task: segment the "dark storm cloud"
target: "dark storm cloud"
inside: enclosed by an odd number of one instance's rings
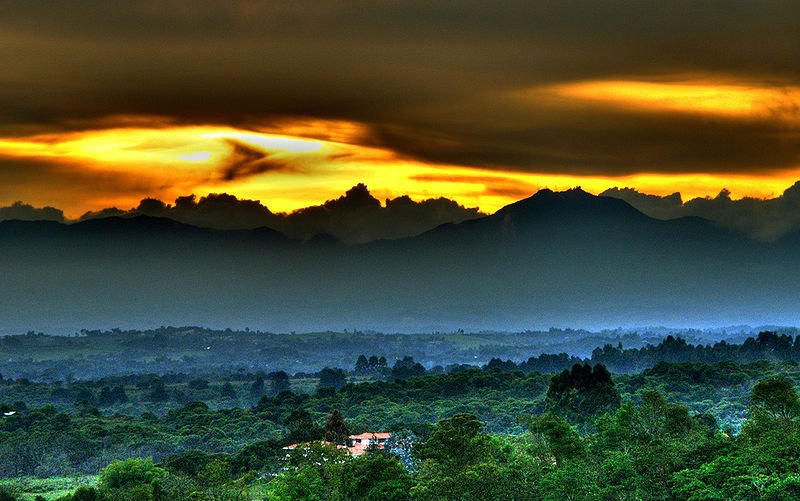
[[[233,140],[227,140],[232,149],[229,157],[219,170],[220,170],[222,177],[225,181],[230,181],[241,178],[253,176],[264,173],[292,169],[289,165],[283,162],[272,159],[269,153],[253,148],[241,142]]]
[[[799,85],[800,2],[785,0],[632,2],[628,1],[498,2],[472,1],[277,1],[146,0],[117,2],[20,0],[0,2],[0,57],[5,63],[0,82],[0,130],[13,134],[22,125],[51,128],[111,114],[157,114],[181,121],[255,125],[297,116],[359,121],[374,129],[376,137],[405,155],[431,161],[560,173],[621,175],[632,172],[748,172],[778,169],[798,164],[800,121],[771,117],[717,118],[673,112],[649,113],[612,111],[594,107],[553,108],[544,96],[523,104],[511,97],[515,91],[571,81],[606,79],[663,80],[723,75],[734,80],[779,88]]]
[[[519,112],[511,112],[507,115],[516,126],[505,125],[492,129],[484,129],[479,126],[464,128],[446,138],[432,141],[416,131],[427,130],[424,126],[379,131],[383,142],[393,147],[433,161],[492,167],[522,166],[536,172],[615,176],[641,172],[689,172],[742,173],[771,171],[800,165],[800,125],[792,126],[783,121],[758,118],[741,119],[674,113],[616,111],[586,108],[580,111],[564,111],[559,117],[545,117],[540,122],[523,123]]]

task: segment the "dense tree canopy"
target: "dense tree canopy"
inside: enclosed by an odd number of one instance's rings
[[[523,362],[494,359],[481,368],[461,364],[427,369],[407,355],[390,366],[382,357],[353,354],[354,372],[329,367],[316,373],[250,372],[245,369],[221,373],[143,374],[97,379],[44,382],[17,377],[0,380],[0,477],[17,482],[100,474],[72,493],[71,499],[516,499],[796,499],[800,493],[800,400],[795,389],[800,380],[800,365],[794,361],[759,360],[762,353],[792,354],[797,347],[790,337],[766,332],[739,345],[694,346],[676,337],[643,349],[602,348],[591,356],[624,366],[636,355],[652,361],[672,357],[682,360],[691,354],[713,359],[729,355],[755,357],[755,362],[657,362],[636,374],[611,373],[603,363],[590,364],[557,355],[536,357]],[[348,434],[378,431],[392,432],[384,449],[375,446],[357,458],[330,444],[344,444]],[[0,491],[16,497],[18,486],[0,482]],[[531,369],[532,364],[550,364],[554,369],[547,374]]]

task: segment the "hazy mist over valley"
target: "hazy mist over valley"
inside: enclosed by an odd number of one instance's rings
[[[693,216],[663,221],[648,217],[620,199],[597,196],[575,189],[563,192],[545,190],[489,215],[436,227],[416,236],[348,245],[320,235],[305,241],[291,240],[275,229],[219,230],[197,227],[165,218],[141,215],[94,218],[68,225],[59,222],[6,220],[0,223],[0,247],[7,269],[1,293],[4,334],[34,330],[63,334],[86,328],[137,328],[164,325],[200,325],[217,328],[255,328],[279,332],[345,329],[408,332],[466,329],[511,331],[554,327],[596,329],[648,326],[708,328],[740,324],[795,325],[800,309],[791,292],[800,277],[800,233],[790,233],[770,243]]]

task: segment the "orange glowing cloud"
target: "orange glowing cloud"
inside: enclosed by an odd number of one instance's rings
[[[428,163],[408,158],[388,148],[377,146],[366,126],[356,123],[320,120],[288,122],[248,130],[216,125],[180,125],[130,118],[117,128],[109,124],[81,131],[0,138],[0,204],[8,204],[20,199],[41,205],[56,204],[73,218],[88,210],[97,210],[113,205],[127,209],[146,196],[168,200],[191,193],[201,196],[222,191],[244,198],[260,200],[273,211],[289,211],[338,197],[357,182],[365,182],[379,199],[407,195],[417,200],[443,196],[488,213],[543,188],[566,189],[578,186],[595,194],[616,186],[632,186],[644,192],[665,195],[680,190],[685,197],[710,196],[727,187],[735,197],[778,195],[800,177],[800,169],[755,175],[695,174],[640,174],[617,177],[547,174]],[[633,99],[638,94],[623,86],[610,95]],[[705,108],[722,107],[727,100],[709,97]],[[3,170],[2,165],[22,161],[26,167]],[[678,106],[678,101],[665,100],[671,106]],[[121,189],[108,188],[117,183]]]
[[[190,192],[200,195],[225,191],[245,197],[261,200],[273,210],[288,211],[336,197],[356,182],[367,182],[378,195],[387,197],[408,194],[417,198],[448,196],[478,202],[481,194],[474,186],[457,183],[427,183],[414,180],[417,176],[439,172],[440,167],[402,158],[394,152],[385,148],[357,145],[357,141],[369,142],[365,127],[354,123],[311,121],[301,121],[255,130],[244,130],[223,126],[170,126],[158,122],[150,128],[140,121],[132,121],[130,126],[0,139],[0,156],[69,169],[79,165],[81,170],[127,178],[155,178],[153,191],[144,195],[168,199]],[[71,217],[85,210],[97,210],[109,204],[109,197],[97,192],[96,198],[75,200],[63,207]],[[47,188],[47,183],[59,184],[58,179],[39,179],[39,194],[17,193],[13,197],[44,203],[41,199],[56,190],[65,190],[64,186]],[[131,203],[131,198],[123,197],[121,203]]]
[[[598,80],[563,84],[535,90],[534,93],[543,91],[571,100],[604,104],[639,110],[718,114],[735,117],[765,117],[800,120],[800,86],[778,86],[754,85],[697,80],[666,82],[655,82],[628,80]]]

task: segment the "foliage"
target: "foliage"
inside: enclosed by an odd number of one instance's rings
[[[110,490],[117,489],[127,489],[142,484],[153,484],[164,478],[167,474],[166,470],[158,467],[154,466],[151,459],[131,459],[122,461],[114,460],[100,472],[99,483],[102,489]]]
[[[350,430],[343,416],[338,410],[334,409],[326,421],[323,428],[326,441],[333,442],[331,443],[346,445],[347,438],[350,434]]]
[[[601,415],[614,410],[620,406],[620,396],[607,369],[601,365],[594,366],[575,364],[570,371],[565,370],[552,378],[545,402],[545,407],[548,412],[562,416],[570,422],[575,424],[588,425]]]
[[[538,454],[540,461],[545,462],[553,462],[558,465],[580,457],[585,453],[585,447],[577,431],[561,418],[552,414],[547,414],[542,416],[535,417],[529,424],[530,431],[539,437],[542,449],[547,451],[547,455]]]
[[[405,379],[416,376],[425,376],[426,371],[424,366],[414,361],[413,357],[406,356],[401,359],[397,360],[391,370],[391,377],[394,379]]]
[[[798,401],[798,396],[791,382],[784,378],[770,378],[758,382],[753,389],[750,400],[752,412],[767,414],[771,419],[790,419],[797,416],[800,411],[800,401]]]
[[[338,390],[346,384],[347,380],[346,373],[341,369],[334,369],[326,367],[319,372],[319,381],[318,388],[320,389],[333,388]]]
[[[23,490],[22,475],[43,476],[102,472],[97,486],[64,483],[76,499],[365,499],[796,499],[800,490],[800,412],[795,386],[800,380],[800,365],[793,361],[701,362],[659,362],[637,374],[610,374],[603,365],[574,364],[571,357],[541,356],[521,362],[492,360],[483,368],[461,365],[421,371],[411,356],[399,357],[392,367],[376,355],[358,357],[354,373],[329,368],[314,374],[247,372],[140,375],[80,381],[38,382],[25,379],[3,379],[0,426],[0,476],[16,478],[0,486],[16,496],[35,490]],[[676,338],[636,350],[610,347],[593,352],[592,359],[609,361],[609,366],[626,366],[640,356],[645,360],[674,359],[758,358],[771,349],[772,359],[793,357],[797,344],[784,335],[766,333],[741,344],[693,345]],[[322,441],[324,437],[341,445],[349,433],[391,431],[385,450],[374,448],[359,458]],[[554,376],[531,369],[539,363],[554,366]],[[302,444],[291,452],[282,448],[289,444]]]

